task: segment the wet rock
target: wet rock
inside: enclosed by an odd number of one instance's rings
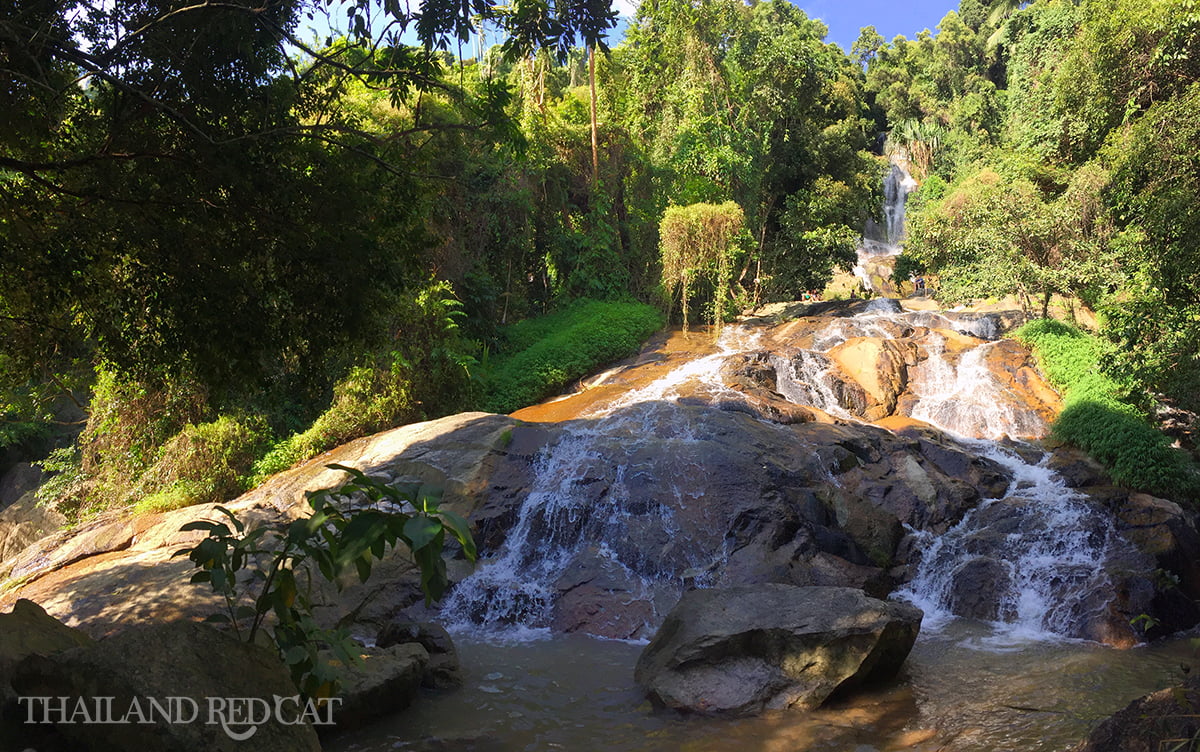
[[[1188,628],[1200,621],[1200,608],[1196,605],[1200,596],[1200,534],[1197,530],[1195,514],[1171,501],[1140,493],[1130,493],[1115,511],[1118,532],[1142,553],[1151,558],[1152,563],[1144,568],[1144,576],[1154,591],[1154,603],[1143,611],[1154,616],[1159,624],[1148,636],[1157,636]]]
[[[432,622],[417,622],[397,620],[385,626],[376,637],[376,647],[381,649],[403,644],[417,644],[424,648],[428,656],[428,667],[422,678],[422,686],[434,689],[449,689],[462,686],[462,672],[457,650],[450,635],[444,627]]]
[[[861,414],[869,419],[879,419],[894,413],[899,395],[908,388],[908,367],[918,363],[918,350],[912,341],[862,337],[848,340],[828,352],[828,357],[839,365],[844,373],[863,388],[872,402]]]
[[[178,623],[132,629],[111,638],[49,656],[28,656],[17,667],[11,684],[21,695],[78,698],[112,697],[114,711],[123,717],[135,703],[148,706],[148,700],[184,697],[195,703],[200,715],[191,723],[167,723],[160,713],[148,716],[154,723],[104,724],[58,723],[55,730],[77,750],[141,750],[145,752],[192,752],[245,751],[245,742],[232,739],[221,723],[207,724],[210,698],[261,698],[269,704],[274,696],[291,697],[297,692],[285,667],[271,650],[244,642],[202,624]],[[272,712],[269,718],[255,729],[253,747],[264,752],[320,749],[313,725],[280,723]],[[235,717],[229,713],[230,729],[238,734],[247,731],[250,724],[234,725]]]
[[[551,628],[558,632],[579,632],[612,639],[642,639],[646,637],[656,619],[654,605],[651,601],[634,596],[628,592],[609,590],[585,583],[564,593],[556,600],[551,617]]]
[[[850,588],[796,587],[779,583],[735,588],[691,591],[683,596],[639,658],[634,678],[656,704],[681,710],[724,715],[752,715],[770,709],[818,707],[834,693],[895,675],[915,641],[923,614],[908,604],[879,601]]]
[[[1051,423],[1061,408],[1061,398],[1041,373],[1030,350],[1011,338],[997,341],[987,349],[985,362],[989,372],[998,382],[1004,395],[1013,398],[1015,406],[1019,409],[1035,412],[1045,424]],[[1019,432],[1011,435],[1024,435]]]
[[[649,629],[648,625],[655,621],[653,604],[637,593],[638,585],[636,578],[610,555],[606,555],[593,545],[574,559],[555,583],[555,587],[559,592],[551,613],[551,628],[560,632],[580,632],[613,639],[631,639],[644,637]]]
[[[956,570],[949,604],[952,612],[959,616],[982,620],[995,621],[1001,618],[1000,608],[1001,598],[1010,585],[1010,578],[1006,567],[1000,562],[992,558],[981,556],[967,561]]]
[[[1111,481],[1105,468],[1085,452],[1072,447],[1061,446],[1054,449],[1047,463],[1047,467],[1057,473],[1069,488],[1079,488],[1110,485]]]
[[[1190,748],[1190,742],[1200,736],[1200,678],[1191,677],[1180,686],[1164,689],[1139,698],[1095,727],[1084,741],[1073,748],[1072,752],[1160,752],[1165,749],[1177,749]]]
[[[682,398],[681,402],[695,404],[712,404],[720,409],[744,412],[766,420],[782,424],[805,423],[817,419],[817,414],[810,408],[790,401],[778,391],[777,373],[772,357],[768,352],[733,355],[722,368],[722,377],[726,384],[741,395],[739,399],[732,400],[727,397],[716,401],[695,396]]]
[[[416,642],[407,642],[384,647],[360,648],[361,663],[349,666],[338,665],[341,681],[341,702],[333,716],[338,727],[346,729],[354,728],[372,720],[393,714],[407,708],[416,698],[430,667],[430,655],[422,645]]]

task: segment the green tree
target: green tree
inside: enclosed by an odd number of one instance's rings
[[[680,291],[684,330],[688,325],[689,293],[697,281],[705,280],[712,286],[712,299],[707,307],[710,312],[709,319],[718,332],[723,320],[725,304],[732,281],[732,271],[737,249],[736,239],[744,224],[744,213],[734,201],[717,205],[700,203],[682,207],[669,207],[664,214],[660,228],[663,283],[673,296],[676,289]]]

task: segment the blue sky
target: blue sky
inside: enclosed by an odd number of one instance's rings
[[[847,52],[858,37],[861,28],[873,24],[886,41],[891,41],[898,33],[912,39],[923,29],[935,30],[938,23],[948,11],[957,9],[959,0],[792,0],[795,4],[804,10],[810,17],[819,18],[830,28],[826,41],[837,43]],[[609,35],[609,45],[615,45],[622,35],[626,24],[635,11],[638,0],[613,0],[616,8],[623,15],[622,22]],[[301,23],[300,36],[307,39],[311,32],[323,37],[329,30],[319,15],[315,23],[307,22]],[[345,19],[335,11],[332,18],[336,26]],[[409,0],[409,4],[415,7],[419,0]],[[471,54],[469,44],[464,54]]]
[[[792,0],[795,4],[804,10],[809,16],[823,20],[830,30],[826,41],[838,43],[846,52],[858,37],[861,28],[873,24],[886,41],[890,41],[899,33],[912,40],[920,30],[927,28],[934,32],[938,23],[948,11],[958,9],[958,0]]]

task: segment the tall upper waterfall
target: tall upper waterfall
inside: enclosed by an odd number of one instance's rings
[[[886,283],[886,275],[890,274],[890,266],[878,264],[880,260],[896,256],[902,252],[900,245],[905,233],[905,208],[908,195],[918,186],[905,167],[903,160],[893,157],[883,185],[884,193],[883,219],[882,223],[872,218],[867,219],[863,234],[863,239],[858,249],[858,262],[854,269],[854,273],[866,287],[881,293],[889,292]]]

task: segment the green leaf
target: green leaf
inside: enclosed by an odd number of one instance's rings
[[[361,583],[365,583],[370,577],[372,566],[372,560],[368,557],[360,557],[355,560],[355,564],[359,578]]]
[[[206,617],[203,621],[207,623],[216,623],[227,624],[231,621],[227,614],[220,613],[213,613]]]
[[[415,552],[422,549],[434,541],[443,528],[441,520],[421,515],[411,517],[404,526],[404,536],[411,548]]]
[[[293,646],[286,651],[284,655],[285,664],[292,665],[298,664],[309,658],[309,652],[304,646]]]
[[[192,583],[210,582],[210,571],[201,571],[193,574],[189,581]]]
[[[477,548],[470,531],[470,525],[466,519],[448,510],[440,510],[439,513],[445,524],[459,541],[463,548],[464,554],[468,560],[475,561],[477,556]]]

